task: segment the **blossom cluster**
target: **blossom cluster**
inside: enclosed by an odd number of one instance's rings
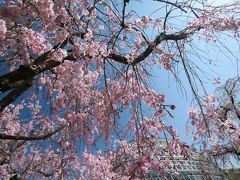
[[[51,46],[47,41],[42,33],[23,27],[21,30],[22,33],[21,38],[22,42],[31,49],[34,54],[41,54],[45,52],[51,48]]]

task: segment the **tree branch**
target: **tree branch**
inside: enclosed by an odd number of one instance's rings
[[[69,37],[68,37],[56,45],[50,50],[44,53],[38,57],[35,61],[33,65],[28,66],[20,65],[20,67],[14,71],[1,76],[0,77],[0,92],[5,92],[20,86],[23,84],[25,84],[26,79],[33,78],[38,74],[40,73],[38,67],[39,66],[43,65],[43,63],[47,60],[53,49],[56,50],[60,48],[62,48],[68,43],[69,39]]]
[[[15,89],[11,92],[5,97],[0,101],[0,114],[4,109],[6,107],[13,102],[32,85],[32,80],[30,80],[30,81],[23,85]]]
[[[154,41],[148,45],[148,46],[140,55],[136,57],[130,65],[135,65],[141,62],[146,58],[153,52],[154,48],[156,48],[160,43],[164,41],[173,40],[175,41],[185,39],[190,35],[194,33],[196,31],[198,31],[202,28],[200,27],[192,30],[190,29],[186,29],[178,33],[172,34],[161,33],[160,35],[156,37]],[[119,62],[125,64],[129,64],[126,57],[112,53],[107,57],[117,62]]]
[[[28,141],[33,140],[31,141],[38,140],[44,140],[51,137],[52,136],[63,129],[65,127],[61,127],[51,132],[44,135],[34,136],[27,136],[9,135],[0,133],[0,139],[9,140],[14,140],[18,141],[21,140]]]
[[[25,82],[25,81],[30,78],[34,76],[35,72],[34,73],[34,68],[33,68],[30,66],[25,66],[21,65],[18,69],[12,72],[6,74],[0,77],[0,92],[5,92],[7,91],[18,87],[27,82]]]

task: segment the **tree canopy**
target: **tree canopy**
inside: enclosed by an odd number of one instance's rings
[[[160,73],[168,73],[180,83],[178,67],[180,67],[186,76],[195,100],[195,106],[189,109],[190,124],[194,132],[194,140],[201,143],[205,154],[210,157],[230,157],[239,162],[240,148],[240,136],[239,125],[240,109],[238,96],[239,92],[239,77],[234,77],[218,88],[215,96],[209,96],[207,92],[201,95],[198,91],[198,85],[203,85],[203,80],[197,75],[198,61],[208,60],[206,51],[193,43],[202,42],[221,48],[225,46],[220,41],[223,36],[239,41],[240,19],[240,6],[238,1],[221,5],[212,5],[206,0],[202,1],[194,0],[179,0],[173,1],[155,0],[157,4],[156,11],[140,17],[131,5],[132,0],[59,0],[0,0],[0,6],[0,174],[4,179],[13,178],[39,178],[62,179],[68,178],[79,179],[127,179],[141,178],[150,170],[165,172],[169,168],[175,169],[171,160],[172,156],[181,155],[186,158],[191,158],[191,152],[188,145],[182,142],[175,128],[165,123],[166,119],[174,119],[172,113],[178,105],[167,103],[167,95],[157,91],[150,83],[150,79],[154,76],[151,72],[151,67],[158,67]],[[157,153],[154,139],[165,138],[167,147],[157,147]],[[160,162],[152,158],[155,153],[164,155],[168,154],[170,158]],[[152,38],[149,34],[150,30],[156,32]],[[234,58],[235,52],[226,48]],[[127,157],[119,159],[119,152],[126,155],[120,157]],[[135,146],[131,146],[131,141],[137,142]]]

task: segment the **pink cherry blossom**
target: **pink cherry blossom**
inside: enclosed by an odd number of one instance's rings
[[[0,19],[0,40],[3,40],[5,38],[7,31],[6,24],[4,20]]]
[[[64,58],[67,56],[67,51],[63,49],[58,49],[57,51],[53,52],[50,58],[51,59],[55,61],[61,62],[63,59]]]

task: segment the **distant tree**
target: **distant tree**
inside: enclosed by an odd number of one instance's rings
[[[175,129],[164,122],[167,118],[173,118],[172,112],[176,106],[166,102],[165,95],[157,92],[151,87],[149,80],[152,76],[149,68],[159,66],[169,72],[179,81],[178,67],[181,66],[188,80],[199,109],[190,109],[192,124],[196,126],[197,138],[208,135],[217,139],[217,144],[210,144],[215,148],[214,153],[239,153],[239,123],[232,122],[239,118],[236,101],[232,103],[231,92],[225,91],[225,96],[229,103],[221,105],[217,108],[213,106],[214,99],[208,96],[205,102],[196,91],[195,80],[203,81],[196,75],[196,61],[204,59],[198,52],[199,48],[194,46],[194,40],[206,42],[210,45],[222,46],[218,41],[224,33],[233,38],[239,40],[240,21],[239,17],[240,7],[238,2],[221,6],[211,6],[204,1],[190,0],[168,1],[158,0],[157,11],[160,17],[140,16],[130,6],[132,1],[98,0],[0,0],[0,7],[0,109],[0,174],[3,179],[27,179],[38,178],[63,179],[67,178],[94,179],[123,179],[142,177],[149,170],[159,170],[163,172],[170,168],[174,168],[170,157],[163,165],[150,158],[157,152],[150,149],[155,145],[153,139],[160,137],[166,138],[168,148],[159,147],[157,154],[181,155],[188,158],[192,155],[186,145],[180,141]],[[133,157],[131,161],[118,160],[117,152],[121,151],[125,154]],[[148,36],[149,29],[159,33],[153,39]],[[128,145],[128,140],[134,140],[137,145],[133,148]],[[223,139],[227,135],[235,136],[231,140]],[[99,145],[104,146],[104,153],[99,150]],[[173,22],[180,19],[181,24]],[[212,120],[217,119],[218,124]],[[147,152],[145,147],[150,147]],[[195,56],[189,56],[195,52]]]

